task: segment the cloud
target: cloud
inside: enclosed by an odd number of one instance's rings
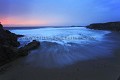
[[[116,21],[120,20],[120,1],[118,0],[0,0],[0,18],[10,17],[11,19],[12,17],[15,18],[15,16],[18,20],[18,18],[24,20],[36,19],[37,20],[50,20],[54,19],[57,20],[51,23],[54,24],[52,25],[57,24],[56,22],[56,21],[60,23],[58,24],[61,25],[73,25],[88,24],[98,22]]]

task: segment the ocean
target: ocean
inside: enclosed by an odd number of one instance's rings
[[[81,61],[92,60],[96,59],[109,57],[113,57],[113,56],[112,52],[117,45],[114,43],[117,42],[112,39],[108,39],[111,38],[110,34],[113,33],[109,31],[95,30],[88,29],[84,27],[61,27],[55,28],[57,27],[33,28],[35,27],[30,28],[26,27],[28,28],[21,28],[15,29],[17,28],[11,29],[9,30],[14,33],[19,34],[25,35],[25,36],[21,38],[20,37],[18,41],[22,44],[20,45],[23,46],[28,43],[32,41],[32,40],[36,40],[41,42],[41,46],[37,49],[31,52],[31,54],[26,58],[25,63],[29,63],[33,66],[37,66],[41,67],[52,68],[63,67],[74,64],[77,62]]]
[[[15,28],[7,29],[14,33],[19,34],[26,35],[23,37],[18,39],[18,40],[21,44],[21,46],[20,47],[34,40],[40,41],[41,46],[40,44],[39,48],[30,52],[29,55],[20,58],[8,64],[4,65],[4,67],[2,70],[6,71],[4,72],[0,72],[0,80],[117,80],[120,75],[120,33],[118,32],[109,31],[97,30],[88,29],[84,27],[46,27],[38,28],[40,27],[34,28],[29,27],[25,28]]]

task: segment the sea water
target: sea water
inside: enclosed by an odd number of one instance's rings
[[[95,59],[107,57],[111,57],[112,55],[112,50],[114,42],[107,39],[105,39],[106,35],[110,34],[111,33],[110,31],[94,30],[88,29],[84,27],[63,27],[55,28],[50,27],[50,28],[24,29],[16,29],[11,30],[13,33],[25,35],[24,37],[20,38],[19,39],[19,40],[21,44],[22,45],[26,44],[32,41],[32,40],[36,40],[40,41],[41,45],[38,49],[34,50],[26,57],[25,62],[26,63],[30,64],[32,66],[45,67],[47,68],[62,67],[74,64],[75,63],[82,61]]]

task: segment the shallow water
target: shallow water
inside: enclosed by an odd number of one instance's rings
[[[31,65],[31,66],[49,68],[59,68],[74,64],[78,62],[83,61],[92,60],[102,58],[113,57],[113,51],[116,46],[116,42],[115,40],[111,40],[114,39],[109,34],[112,32],[106,31],[92,30],[84,28],[85,27],[69,27],[67,28],[41,28],[37,29],[21,30],[10,30],[13,32],[17,34],[22,34],[26,36],[24,37],[19,39],[19,40],[21,43],[23,45],[35,39],[40,41],[41,42],[41,46],[36,50],[32,51],[31,54],[26,57],[24,63]],[[108,39],[111,38],[113,39]]]
[[[19,41],[31,41],[35,39],[41,41],[55,42],[60,44],[64,44],[63,45],[70,42],[73,43],[81,44],[84,43],[82,44],[89,42],[99,40],[97,41],[101,41],[101,40],[105,34],[111,33],[108,31],[103,31],[93,30],[87,29],[84,27],[69,27],[67,28],[42,28],[36,29],[20,30],[10,30],[13,32],[17,34],[21,34],[26,36],[24,37],[19,39]]]

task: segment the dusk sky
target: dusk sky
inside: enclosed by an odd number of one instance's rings
[[[58,25],[62,26],[79,25],[87,25],[91,23],[96,23],[114,21],[120,21],[120,0],[0,0],[0,23],[1,21],[4,25],[15,26],[60,26]]]

